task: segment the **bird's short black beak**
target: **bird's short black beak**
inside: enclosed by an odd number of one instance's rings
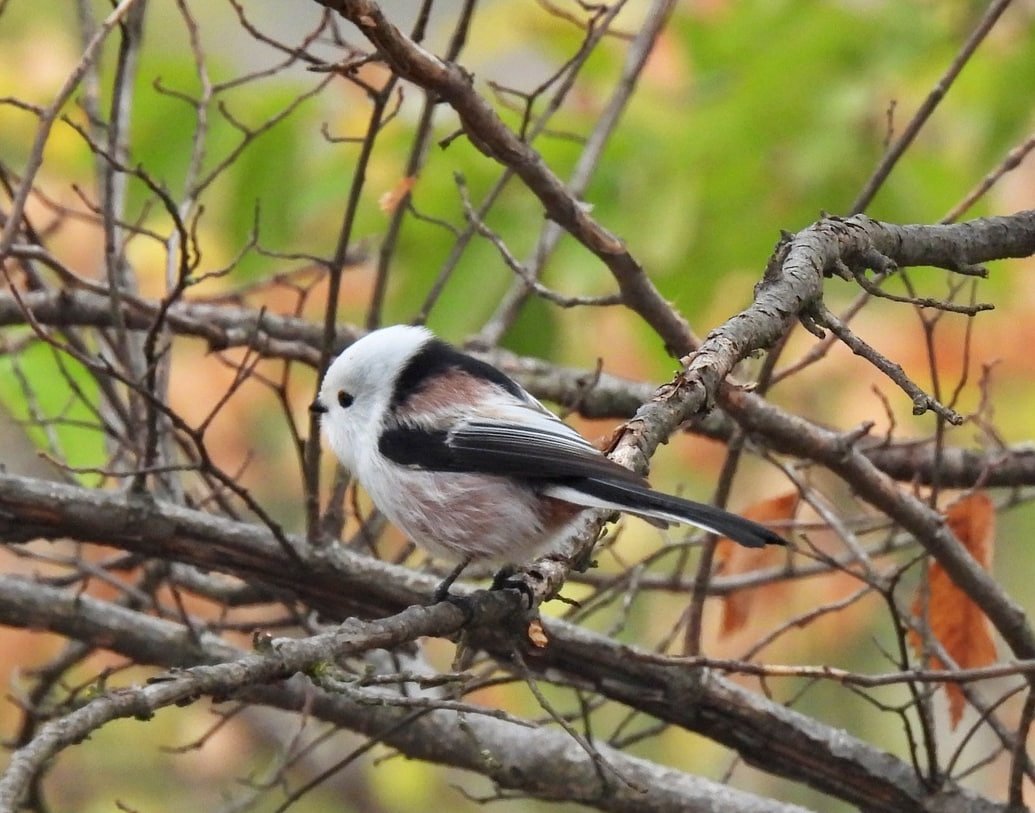
[[[324,414],[328,412],[328,409],[318,398],[311,403],[309,407],[309,411],[313,414]]]

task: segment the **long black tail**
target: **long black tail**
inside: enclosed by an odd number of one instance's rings
[[[580,492],[590,498],[585,502],[593,507],[609,507],[654,521],[690,524],[729,538],[746,547],[761,547],[767,544],[786,545],[786,540],[760,524],[712,506],[661,493],[633,483],[584,477],[575,485],[567,487],[566,492]]]

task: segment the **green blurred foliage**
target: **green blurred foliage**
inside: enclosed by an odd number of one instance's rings
[[[35,344],[16,355],[0,354],[0,402],[9,407],[13,418],[19,421],[37,447],[57,461],[63,461],[72,467],[94,467],[105,458],[104,435],[92,428],[97,416],[91,405],[97,401],[97,386],[95,380],[86,374],[78,362],[55,352],[50,346]],[[85,474],[80,478],[84,484],[97,485],[104,479],[96,474]]]

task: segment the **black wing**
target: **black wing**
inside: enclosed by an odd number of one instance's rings
[[[728,537],[743,545],[756,548],[768,544],[787,544],[781,537],[761,525],[718,508],[653,491],[645,479],[605,457],[572,429],[552,416],[536,416],[529,424],[484,420],[465,421],[452,430],[434,430],[405,425],[383,431],[379,444],[382,455],[399,464],[428,470],[491,474],[519,478],[540,484],[543,493],[581,506],[625,511],[662,526],[672,522],[688,523]]]
[[[476,420],[461,423],[451,430],[432,430],[406,425],[384,430],[379,443],[380,452],[396,463],[437,471],[474,472],[516,477],[542,481],[593,478],[621,481],[647,487],[647,480],[607,458],[572,429],[551,416],[543,416],[529,423]]]

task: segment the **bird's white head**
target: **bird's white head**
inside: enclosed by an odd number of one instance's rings
[[[321,423],[330,447],[346,467],[355,473],[362,457],[376,449],[381,426],[388,411],[399,375],[415,355],[434,337],[429,329],[417,326],[397,325],[373,331],[346,348],[329,366],[312,410],[323,413]]]

